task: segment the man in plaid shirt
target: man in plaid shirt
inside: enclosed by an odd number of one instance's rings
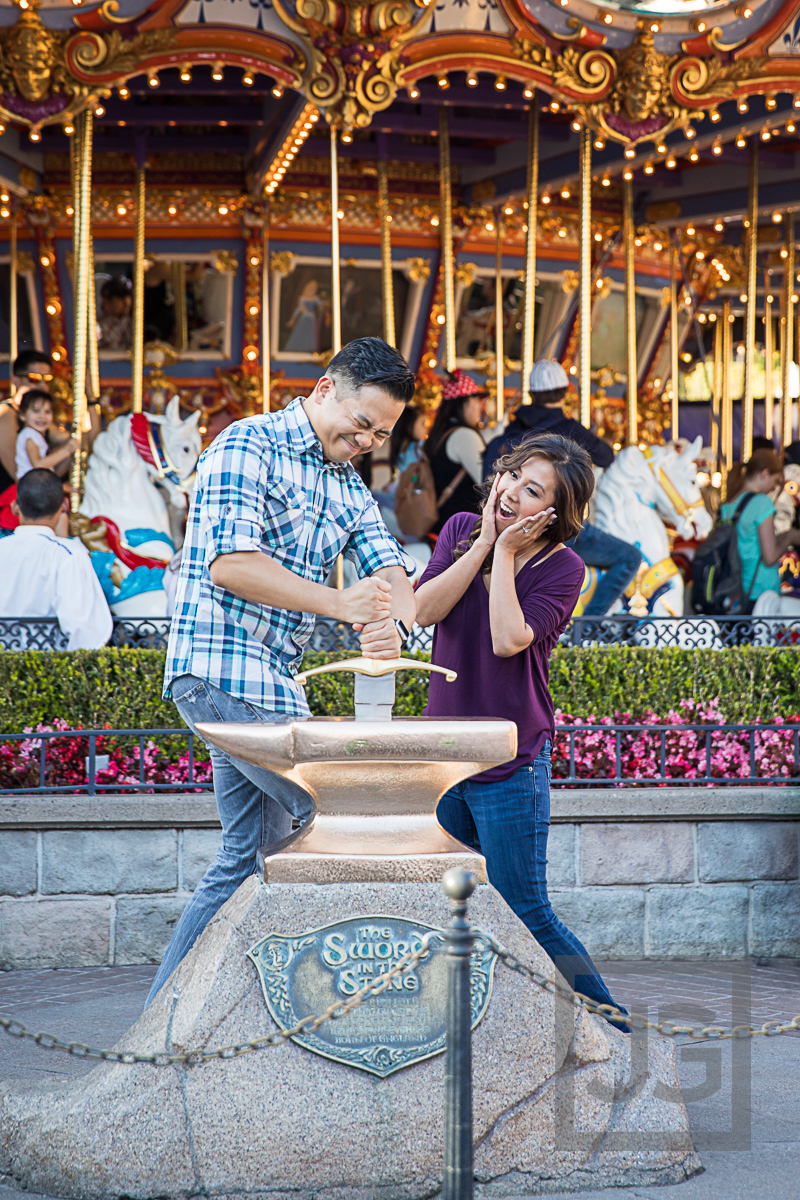
[[[200,457],[184,547],[165,672],[165,697],[173,700],[189,728],[202,721],[289,721],[310,716],[304,692],[294,679],[318,614],[351,624],[359,632],[362,652],[371,658],[397,657],[417,611],[410,581],[415,565],[386,530],[377,505],[349,460],[384,443],[414,391],[414,377],[401,355],[378,338],[364,338],[350,343],[334,358],[308,398],[294,400],[284,411],[237,421],[220,434]],[[223,832],[218,852],[181,916],[148,998],[149,1003],[195,942],[212,916],[254,870],[260,845],[273,851],[291,834],[292,818],[308,821],[314,809],[308,793],[270,771],[239,761],[211,746],[215,794]],[[331,589],[325,582],[340,552],[355,564],[360,582],[342,591]]]

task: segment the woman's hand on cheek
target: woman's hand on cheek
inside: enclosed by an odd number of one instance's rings
[[[497,541],[497,548],[516,555],[529,551],[542,536],[554,518],[554,509],[550,507],[537,514],[521,518],[501,533]]]
[[[489,495],[482,511],[481,529],[478,541],[482,546],[491,547],[497,539],[496,514],[498,484],[500,479],[500,473],[495,478]]]

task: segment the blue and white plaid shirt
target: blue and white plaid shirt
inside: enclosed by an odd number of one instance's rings
[[[167,655],[164,697],[169,698],[171,680],[188,673],[210,682],[231,695],[266,709],[297,717],[310,715],[303,688],[293,680],[316,622],[314,614],[280,609],[247,601],[213,584],[208,567],[218,556],[236,552],[261,550],[286,568],[311,581],[323,584],[340,552],[353,562],[361,578],[396,564],[412,575],[414,564],[387,530],[375,501],[351,464],[329,464],[299,398],[281,412],[239,420],[223,431],[201,456],[188,521]]]

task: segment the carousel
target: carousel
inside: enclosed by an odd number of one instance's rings
[[[526,401],[530,367],[544,357],[562,362],[570,382],[567,407],[619,453],[598,488],[596,523],[640,546],[659,586],[633,597],[666,615],[683,614],[683,583],[671,557],[676,541],[705,537],[733,462],[750,458],[754,435],[785,447],[797,437],[800,329],[794,210],[800,193],[800,2],[796,0],[607,0],[205,0],[1,0],[0,7],[0,343],[7,399],[14,400],[14,359],[29,348],[49,354],[57,421],[82,442],[71,464],[72,528],[88,545],[116,613],[166,613],[165,569],[177,553],[195,463],[203,445],[233,419],[278,408],[313,387],[333,353],[353,337],[377,334],[400,349],[417,373],[417,402],[435,408],[448,371],[464,370],[486,390],[488,423],[500,429],[510,409]],[[636,495],[643,510],[620,519],[619,499]]]

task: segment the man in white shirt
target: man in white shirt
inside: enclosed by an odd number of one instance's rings
[[[107,642],[112,632],[112,617],[87,550],[80,542],[57,537],[55,529],[62,514],[63,484],[51,470],[34,469],[23,476],[18,485],[17,498],[12,507],[21,521],[14,533],[0,540],[0,618],[57,618],[68,650],[98,648]]]

